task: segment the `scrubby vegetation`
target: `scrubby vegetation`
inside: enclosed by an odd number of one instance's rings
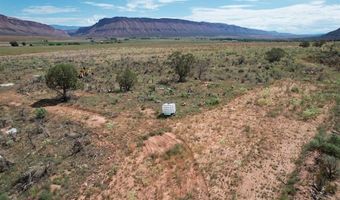
[[[304,41],[300,43],[299,46],[305,48],[311,47],[310,46],[310,42],[308,41]]]
[[[282,198],[292,198],[300,191],[296,188],[300,183],[300,169],[307,158],[313,154],[317,161],[313,168],[313,195],[331,195],[338,190],[334,183],[338,180],[339,144],[339,96],[339,43],[329,43],[308,48],[299,48],[299,42],[233,42],[215,41],[189,41],[125,42],[90,47],[84,46],[85,50],[75,47],[60,47],[59,52],[49,53],[56,50],[58,44],[51,46],[46,42],[46,52],[41,54],[28,54],[24,51],[39,52],[35,47],[9,48],[11,52],[24,55],[0,57],[0,83],[15,83],[10,87],[1,87],[0,112],[0,154],[3,162],[0,174],[0,199],[71,199],[80,197],[112,199],[144,198],[144,192],[156,196],[171,188],[170,199],[186,198],[199,199],[198,190],[183,187],[200,187],[199,191],[206,192],[215,187],[216,191],[211,197],[226,199],[239,196],[242,192],[241,184],[248,173],[265,170],[264,177],[254,177],[272,181],[246,189],[255,194],[254,199],[275,199],[282,191]],[[288,178],[287,171],[295,155],[276,154],[277,148],[289,140],[289,148],[281,147],[286,152],[293,148],[298,149],[315,134],[314,129],[322,121],[326,121],[325,128],[305,147],[295,171]],[[167,119],[157,118],[162,103],[176,103],[177,111],[176,116]],[[55,94],[51,89],[56,90],[63,99],[71,99],[66,102],[54,101]],[[204,119],[210,127],[202,127],[194,123]],[[127,176],[134,185],[126,189]],[[278,156],[281,164],[270,161]],[[148,155],[157,150],[160,156]],[[328,109],[334,106],[330,119]],[[232,161],[227,163],[225,155]],[[76,91],[68,95],[68,90]],[[161,188],[157,192],[152,188]]]
[[[311,182],[310,191],[311,191],[310,196],[313,199],[322,199],[334,195],[338,189],[335,182],[339,180],[340,170],[340,134],[338,126],[340,123],[340,114],[339,110],[340,102],[340,97],[338,92],[340,88],[340,84],[335,82],[335,85],[324,92],[329,97],[335,101],[335,105],[332,110],[331,116],[329,121],[321,126],[317,134],[309,143],[305,145],[299,159],[297,161],[297,166],[295,170],[291,175],[285,186],[280,199],[293,199],[297,192],[296,186],[305,180],[300,180],[300,173],[303,169],[303,165],[308,156],[315,155],[313,152],[318,154],[313,157],[314,163],[308,173],[310,173],[312,178]]]
[[[20,44],[16,41],[12,41],[10,42],[9,42],[12,47],[18,47],[19,45]]]

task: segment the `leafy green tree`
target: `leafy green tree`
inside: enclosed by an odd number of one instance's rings
[[[54,90],[61,94],[65,102],[67,99],[67,91],[71,90],[75,90],[77,87],[77,72],[74,66],[70,64],[59,64],[49,69],[45,77],[46,83],[49,88]]]
[[[177,51],[173,53],[168,57],[167,63],[174,69],[176,73],[179,77],[179,82],[185,82],[186,80],[186,78],[189,74],[191,70],[193,63],[194,65],[195,60],[194,56],[190,53],[186,54],[182,54],[181,52]]]
[[[275,62],[279,62],[286,54],[284,50],[280,48],[272,48],[270,51],[266,52],[266,60],[267,60],[271,63]]]
[[[119,83],[120,89],[123,93],[124,92],[130,91],[137,81],[137,75],[132,71],[128,68],[127,68],[121,72],[117,75],[117,82]]]

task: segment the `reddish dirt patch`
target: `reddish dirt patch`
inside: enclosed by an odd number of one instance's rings
[[[24,100],[24,97],[20,95],[14,91],[10,90],[11,91],[7,91],[0,93],[0,103],[10,106],[17,107],[22,105]]]
[[[164,134],[159,136],[155,136],[150,138],[146,141],[144,141],[143,152],[144,156],[146,157],[152,155],[160,155],[164,153],[175,146],[177,144],[181,144],[182,142],[181,140],[177,139],[175,135],[171,133],[164,133]]]
[[[52,106],[46,107],[47,111],[61,116],[69,117],[76,121],[79,121],[83,123],[87,126],[91,128],[95,128],[102,127],[107,122],[106,118],[98,114],[92,112],[79,109],[65,106],[61,106],[57,105],[58,106]]]
[[[250,92],[245,95],[235,99],[226,106],[184,119],[177,123],[173,131],[176,135],[180,135],[189,145],[208,185],[210,195],[212,199],[276,199],[280,193],[282,183],[292,171],[295,167],[294,161],[300,153],[301,147],[315,135],[317,127],[326,118],[326,114],[321,114],[317,119],[308,121],[300,121],[291,117],[287,117],[280,115],[277,117],[268,117],[267,112],[278,104],[290,100],[289,92],[292,85],[290,82],[281,82],[264,90],[258,89]],[[265,95],[269,102],[268,106],[257,106],[257,100]],[[299,87],[304,89],[304,91],[308,91],[312,88],[300,84]],[[324,108],[324,113],[327,113],[328,108]]]
[[[92,197],[99,199],[143,199],[147,200],[152,199],[177,199],[182,198],[203,199],[209,199],[207,187],[198,167],[195,162],[191,151],[185,144],[174,135],[170,133],[166,133],[161,136],[155,136],[150,138],[144,142],[145,146],[141,150],[137,150],[127,157],[121,164],[117,174],[113,176],[107,190],[103,191],[98,196]],[[162,156],[168,151],[175,147],[177,143],[179,151],[174,155],[166,157]]]

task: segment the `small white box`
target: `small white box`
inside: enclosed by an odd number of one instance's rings
[[[173,103],[165,103],[167,104],[163,104],[162,107],[162,111],[163,115],[168,116],[174,115],[176,112],[176,105]]]

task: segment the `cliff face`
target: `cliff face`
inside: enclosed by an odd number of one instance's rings
[[[287,36],[287,35],[274,32],[270,32],[240,27],[239,26],[216,23],[197,22],[175,19],[161,19],[139,18],[134,18],[117,17],[113,18],[104,18],[94,25],[89,27],[80,28],[75,34],[77,36],[102,37],[185,37],[206,36],[244,38],[273,38]]]
[[[2,15],[0,15],[0,35],[5,35],[26,36],[41,36],[62,37],[69,37],[67,33],[63,31],[55,29],[53,27],[43,24],[35,22],[23,20],[18,19],[9,17]]]

